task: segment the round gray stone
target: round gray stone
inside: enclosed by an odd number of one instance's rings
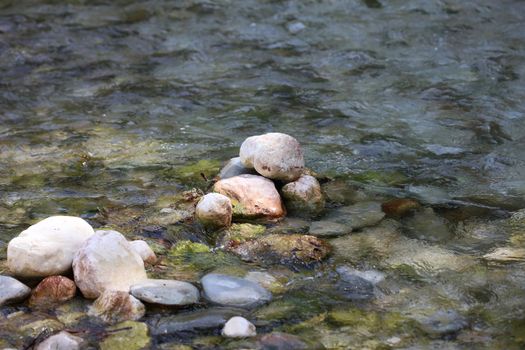
[[[204,291],[204,297],[210,301],[218,304],[231,306],[244,307],[248,307],[263,303],[271,300],[272,296],[271,293],[256,283],[245,279],[221,274],[214,274],[212,273],[204,276],[201,281]]]
[[[13,278],[8,276],[0,276],[0,306],[2,305],[11,303],[23,300],[29,296],[31,289],[24,284]]]

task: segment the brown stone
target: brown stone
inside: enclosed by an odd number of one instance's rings
[[[397,199],[391,200],[382,204],[382,209],[385,214],[390,217],[395,217],[399,218],[407,215],[413,210],[420,208],[421,206],[419,202],[413,199],[404,198],[402,199]]]
[[[214,186],[214,191],[227,196],[232,202],[234,218],[247,219],[265,219],[272,220],[282,218],[286,213],[279,194],[272,181],[261,176],[253,175],[241,175],[218,181]]]
[[[33,291],[30,297],[29,302],[30,305],[46,305],[64,302],[73,298],[76,293],[76,284],[70,279],[63,276],[50,276],[41,281]]]
[[[139,320],[145,313],[145,307],[139,300],[132,296],[127,292],[122,291],[106,290],[97,298],[88,311],[88,315],[99,317],[105,322],[112,323],[116,323],[129,320]]]

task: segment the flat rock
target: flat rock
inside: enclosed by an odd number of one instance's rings
[[[220,330],[231,317],[238,315],[243,310],[228,308],[212,308],[179,314],[172,316],[162,317],[159,321],[152,325],[152,334],[155,336],[183,334],[190,332],[201,332],[213,330]]]
[[[76,293],[76,284],[70,279],[63,276],[50,276],[41,281],[32,292],[29,300],[29,304],[42,306],[64,302],[73,298]]]
[[[241,175],[217,181],[214,186],[214,191],[226,196],[231,200],[233,207],[233,214],[234,218],[247,219],[270,219],[268,220],[279,219],[285,215],[285,210],[278,192],[273,182],[261,176],[253,175]]]
[[[51,336],[46,339],[35,347],[36,350],[62,350],[60,349],[69,350],[75,350],[80,349],[81,344],[83,343],[83,339],[79,337],[73,335],[65,331],[62,331],[59,333]]]
[[[106,290],[98,297],[89,309],[88,315],[97,317],[103,320],[104,322],[113,323],[121,322],[131,320],[139,320],[145,313],[145,306],[137,299],[128,293],[123,291]]]
[[[269,133],[261,135],[255,136],[247,138],[240,147],[240,156],[242,164],[247,168],[253,168],[260,174],[268,178],[288,182],[293,181],[299,178],[303,172],[305,163],[302,150],[297,140],[289,135],[281,133]]]
[[[70,271],[74,255],[85,241],[94,234],[93,228],[85,221],[79,217],[65,216],[52,216],[41,221],[31,226],[9,242],[7,253],[7,262],[10,271],[15,275],[23,277],[43,277],[63,274]]]
[[[341,278],[336,285],[337,289],[342,296],[350,300],[364,300],[369,299],[374,297],[374,285],[369,281],[357,275],[351,274],[341,275]]]
[[[21,301],[28,297],[32,290],[24,284],[20,282],[14,278],[8,276],[4,276],[0,275],[0,306]]]
[[[277,332],[271,332],[273,333],[266,334],[261,337],[260,342],[263,349],[282,350],[288,350],[292,349],[297,350],[304,349],[308,349],[308,345],[305,343],[298,337],[294,335],[285,333]]]
[[[239,338],[252,337],[256,336],[256,327],[249,321],[244,318],[239,316],[236,316],[229,319],[224,326],[221,333],[223,337],[232,338]]]
[[[100,350],[135,350],[148,349],[151,342],[149,335],[148,327],[144,322],[126,321],[117,324],[106,329],[108,335],[104,339],[100,344]]]
[[[281,191],[287,210],[291,213],[296,215],[305,217],[316,216],[320,214],[324,211],[325,204],[325,200],[319,183],[315,177],[308,175],[303,175],[298,179],[289,183],[282,187]]]
[[[131,287],[131,294],[137,298],[145,302],[164,305],[187,305],[197,303],[200,297],[199,290],[191,284],[187,282],[172,280],[148,279],[132,286]]]
[[[142,260],[146,263],[151,264],[155,264],[157,260],[157,259],[156,255],[148,244],[148,243],[142,240],[136,240],[129,242],[133,250],[141,256]]]
[[[227,275],[210,273],[204,276],[201,280],[204,297],[211,302],[227,306],[244,307],[250,307],[270,301],[272,297],[271,293],[258,284],[245,279]]]
[[[419,327],[428,334],[432,336],[440,336],[457,333],[468,325],[467,320],[457,312],[453,310],[440,310],[429,316],[418,319]]]
[[[352,231],[352,227],[347,225],[327,220],[321,220],[319,221],[315,221],[311,223],[308,234],[319,237],[335,237],[347,234]]]
[[[104,290],[117,290],[129,292],[130,286],[147,279],[144,263],[140,255],[135,252],[123,235],[115,231],[96,231],[98,232],[86,241],[76,254],[73,263],[73,267],[76,284],[86,298],[97,298]]]
[[[210,193],[203,196],[196,206],[196,212],[195,214],[197,219],[203,226],[214,229],[227,227],[231,225],[232,217],[232,204],[229,197],[219,193]]]

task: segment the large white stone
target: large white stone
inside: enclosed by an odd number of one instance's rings
[[[237,338],[252,337],[256,336],[256,327],[250,322],[244,318],[239,316],[235,316],[228,320],[224,326],[222,330],[222,336],[230,338]]]
[[[54,275],[64,274],[70,270],[74,255],[85,241],[94,234],[93,228],[85,221],[79,217],[65,216],[52,216],[41,221],[31,226],[9,242],[7,252],[8,266],[10,271],[17,276],[26,277],[44,277]]]
[[[229,198],[223,194],[215,193],[209,193],[202,197],[196,207],[196,217],[200,223],[206,227],[217,228],[227,227],[231,225],[232,217],[232,204]]]
[[[140,255],[134,251],[130,244],[123,235],[116,231],[97,231],[92,237],[88,239],[78,251],[73,260],[73,269],[76,284],[86,298],[97,298],[104,290],[116,290],[129,292],[130,286],[146,279],[147,279],[143,261]]]
[[[288,182],[298,179],[304,171],[304,159],[302,150],[299,143],[296,139],[289,135],[281,133],[268,133],[262,135],[249,137],[242,144],[240,150],[240,156],[242,164],[248,168],[254,168],[260,174],[268,178]]]

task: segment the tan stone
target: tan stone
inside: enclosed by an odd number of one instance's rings
[[[206,227],[213,228],[221,228],[230,226],[232,218],[232,204],[229,198],[223,194],[215,193],[209,193],[202,197],[196,207],[196,217],[199,222]]]
[[[257,219],[261,218],[268,219],[277,219],[285,216],[285,211],[279,194],[273,182],[261,176],[253,175],[241,175],[218,181],[214,187],[214,191],[222,194],[230,198],[233,206],[233,214],[235,218],[252,219]]]
[[[284,201],[288,210],[301,216],[316,216],[323,212],[325,204],[325,200],[319,183],[313,176],[307,175],[302,175],[300,178],[283,186],[282,191]]]
[[[97,298],[88,311],[88,315],[101,318],[105,322],[112,323],[116,323],[131,320],[139,320],[145,313],[145,306],[137,299],[128,293],[123,291],[106,290]]]

